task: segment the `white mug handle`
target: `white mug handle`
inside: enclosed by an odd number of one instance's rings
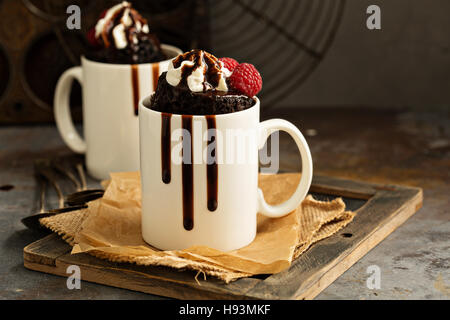
[[[272,119],[260,123],[258,129],[258,134],[259,138],[258,143],[258,148],[262,149],[267,139],[273,132],[281,130],[289,133],[296,143],[301,155],[302,163],[302,170],[301,179],[294,194],[286,201],[277,205],[269,205],[265,200],[261,189],[258,188],[258,193],[259,213],[260,213],[266,216],[275,218],[284,216],[293,211],[298,207],[306,196],[312,181],[313,165],[310,151],[307,142],[298,128],[288,121],[280,119]]]
[[[86,153],[86,143],[80,136],[76,130],[73,123],[70,111],[69,99],[70,97],[71,86],[74,79],[78,81],[82,85],[82,67],[73,67],[62,74],[58,81],[55,92],[54,101],[54,114],[57,127],[65,143],[76,153]]]

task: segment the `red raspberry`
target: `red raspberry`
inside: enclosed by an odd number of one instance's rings
[[[250,97],[254,96],[261,90],[262,86],[262,80],[261,76],[257,70],[252,64],[246,63],[242,63],[237,66],[234,70],[231,76],[227,79],[230,87]]]
[[[223,62],[225,68],[227,68],[232,73],[235,68],[235,67],[239,65],[239,64],[235,59],[226,57],[222,57],[224,58],[219,58],[219,61]]]
[[[99,19],[101,19],[105,17],[108,10],[109,9],[106,9],[102,11],[99,17]]]
[[[95,48],[99,47],[100,45],[100,44],[96,38],[95,35],[95,29],[94,27],[90,29],[89,29],[86,35],[87,41],[88,39],[89,44]]]

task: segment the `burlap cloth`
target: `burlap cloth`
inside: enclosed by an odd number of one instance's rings
[[[106,188],[103,198],[90,202],[89,208],[41,219],[41,224],[62,236],[64,240],[73,246],[72,254],[86,252],[94,256],[116,262],[126,262],[141,265],[154,265],[193,270],[222,279],[227,283],[236,279],[253,275],[277,273],[289,267],[292,261],[308,249],[312,244],[333,234],[351,222],[354,216],[353,212],[345,211],[345,203],[339,198],[329,202],[318,201],[309,195],[296,210],[283,218],[268,218],[258,214],[258,231],[255,239],[250,245],[234,251],[224,252],[201,246],[196,246],[185,250],[161,251],[145,243],[141,236],[141,228],[140,177],[138,172],[111,174],[111,179],[103,184]],[[284,202],[294,191],[300,178],[300,174],[280,174],[276,175],[260,175],[259,187],[263,190],[267,203],[274,204]]]

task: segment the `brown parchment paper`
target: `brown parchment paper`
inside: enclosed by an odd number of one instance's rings
[[[295,211],[282,218],[268,218],[258,214],[258,228],[255,240],[246,247],[228,252],[224,252],[203,246],[196,246],[184,250],[162,251],[145,243],[141,236],[141,193],[139,172],[127,172],[125,173],[111,173],[111,179],[102,183],[106,189],[103,198],[90,202],[87,209],[40,219],[41,224],[59,234],[73,247],[72,254],[85,252],[100,258],[116,262],[128,262],[143,265],[158,265],[181,269],[190,269],[220,278],[226,282],[253,275],[277,273],[289,267],[292,261],[306,250],[314,243],[333,234],[353,220],[354,213],[345,210],[345,203],[339,198],[329,202],[317,201],[309,195]],[[291,173],[274,175],[260,175],[259,187],[263,190],[267,203],[274,204],[287,200],[294,191],[300,178],[300,174]]]

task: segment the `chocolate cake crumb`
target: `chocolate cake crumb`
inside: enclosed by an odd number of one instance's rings
[[[155,93],[146,107],[156,111],[175,114],[202,115],[213,115],[231,113],[245,110],[251,107],[256,103],[255,99],[246,96],[234,91],[230,90],[226,92],[221,91],[211,90],[204,92],[193,92],[184,86],[171,86],[166,80],[166,76],[167,72],[163,72],[158,81],[158,85]]]

